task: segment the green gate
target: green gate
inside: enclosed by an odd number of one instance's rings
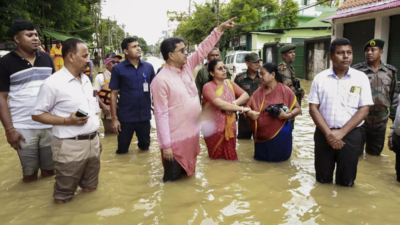
[[[293,65],[295,71],[296,77],[303,79],[304,77],[304,44],[296,44],[296,48],[295,51],[296,55],[295,60],[292,64],[292,67]],[[284,46],[280,46],[277,51],[278,53],[278,64],[282,62],[282,58],[280,53],[280,49]]]

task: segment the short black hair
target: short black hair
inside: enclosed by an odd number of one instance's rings
[[[213,75],[212,77],[211,72],[214,72],[215,70],[216,65],[220,62],[221,62],[223,61],[219,59],[215,59],[211,61],[208,64],[208,71],[209,73],[208,78],[209,80],[207,81],[212,81],[213,79]]]
[[[174,52],[176,47],[176,44],[178,44],[185,41],[184,40],[184,39],[177,37],[173,37],[166,39],[161,43],[160,50],[165,61],[169,58],[168,57],[169,52]]]
[[[124,49],[128,49],[128,44],[134,42],[138,42],[138,40],[134,38],[130,37],[129,37],[127,38],[126,38],[122,41],[121,46],[122,52]]]
[[[77,45],[80,43],[84,43],[83,41],[76,38],[71,38],[64,41],[64,43],[62,49],[62,57],[65,58],[69,52],[76,54],[77,50]]]
[[[33,31],[31,30],[35,30],[35,26],[31,22],[21,19],[19,20],[15,20],[12,25],[10,30],[12,39],[15,35],[16,35],[21,31],[28,30]]]
[[[340,45],[338,46],[348,45],[352,47],[352,43],[348,39],[344,38],[338,38],[334,40],[330,45],[330,53],[333,54],[334,54],[335,50],[336,50],[336,46]]]
[[[61,43],[61,40],[56,40],[55,42],[56,44]]]

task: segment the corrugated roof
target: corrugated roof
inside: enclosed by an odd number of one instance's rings
[[[349,8],[365,5],[374,3],[384,1],[382,0],[349,0],[343,3],[343,4],[339,6],[338,11]]]
[[[328,23],[321,22],[323,19],[334,15],[337,12],[333,11],[329,11],[331,12],[324,12],[319,16],[297,27],[298,28],[304,28],[321,27],[329,27],[332,26]]]

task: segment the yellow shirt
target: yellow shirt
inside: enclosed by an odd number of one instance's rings
[[[61,66],[61,68],[64,64],[64,62],[62,56],[56,56],[55,54],[59,54],[61,55],[62,53],[62,46],[58,49],[55,45],[53,48],[52,46],[52,50],[51,48],[50,54],[54,61],[54,65],[57,66]]]

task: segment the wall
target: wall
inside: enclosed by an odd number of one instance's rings
[[[333,40],[339,37],[343,37],[343,28],[345,23],[349,23],[359,21],[371,19],[375,19],[375,38],[381,39],[385,41],[384,52],[381,58],[382,62],[385,63],[387,62],[387,55],[389,42],[389,38],[390,16],[400,14],[400,7],[397,8],[389,9],[381,11],[365,14],[354,16],[343,18],[333,20],[332,39]]]

